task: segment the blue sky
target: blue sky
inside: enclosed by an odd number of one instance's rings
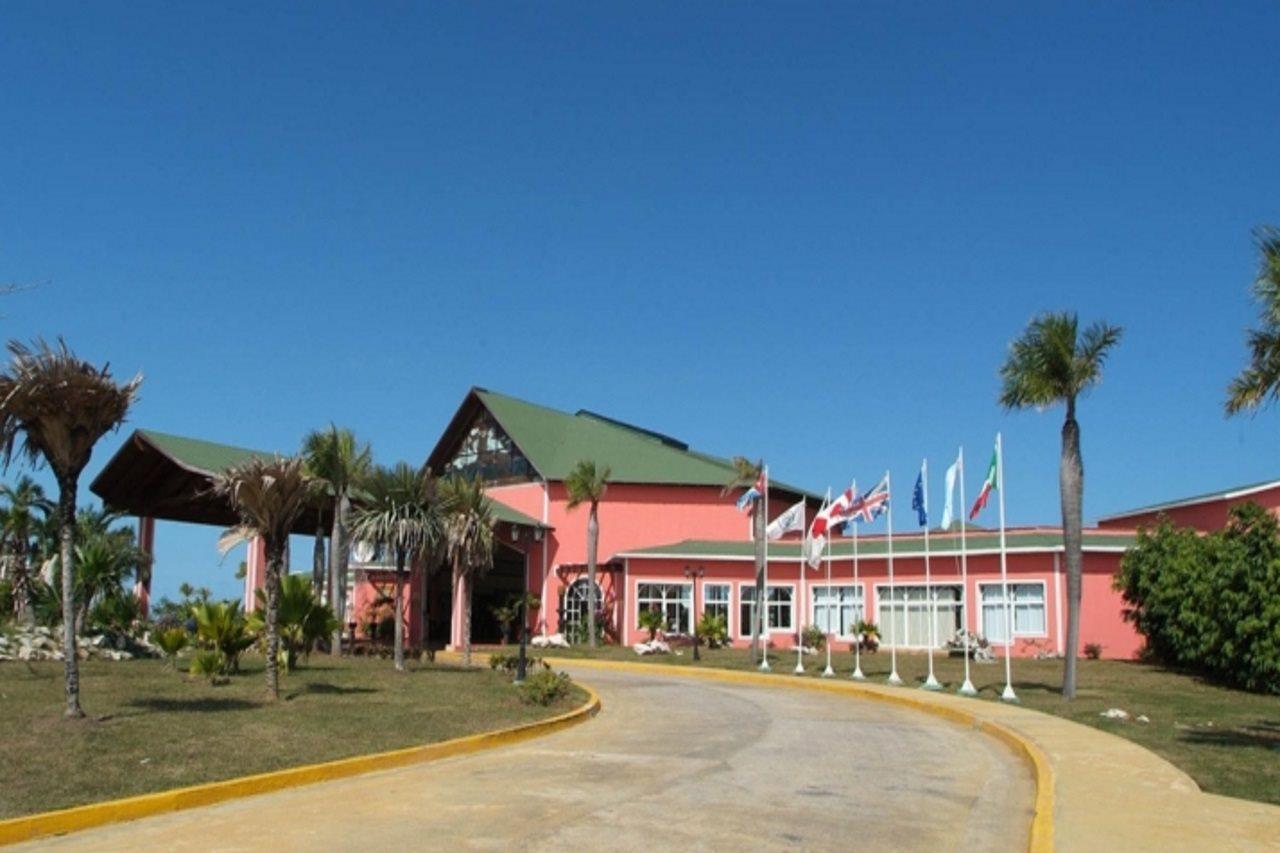
[[[660,4],[7,4],[0,13],[0,65],[7,130],[0,139],[0,280],[41,284],[0,304],[4,337],[64,336],[80,354],[147,377],[130,424],[286,452],[311,428],[336,419],[371,440],[380,461],[421,460],[472,383],[568,409],[587,407],[676,435],[705,451],[766,456],[777,475],[816,489],[893,469],[904,483],[927,454],[938,477],[959,443],[968,447],[972,495],[995,430],[1004,430],[1010,521],[1056,522],[1059,412],[1004,414],[996,404],[997,370],[1008,343],[1038,310],[1067,308],[1126,327],[1104,382],[1081,405],[1089,517],[1169,497],[1280,475],[1276,413],[1225,421],[1223,387],[1243,363],[1256,225],[1280,222],[1280,88],[1274,85],[1275,4]],[[234,557],[219,565],[213,530],[167,524],[159,527],[157,592],[170,594],[186,578],[234,594]],[[102,442],[84,484],[123,440],[125,431]]]

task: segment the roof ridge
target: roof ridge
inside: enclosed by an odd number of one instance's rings
[[[174,439],[251,453],[265,456],[278,455],[279,451],[269,451],[221,442],[213,441],[195,437],[151,429],[137,428],[135,432],[147,438],[158,437],[165,439]]]

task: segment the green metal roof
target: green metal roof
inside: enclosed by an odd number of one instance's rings
[[[752,541],[685,540],[681,542],[626,551],[618,556],[633,557],[753,558],[755,545]],[[1053,530],[1033,529],[1007,531],[1006,537],[1008,549],[1053,551],[1062,549],[1062,533]],[[1112,551],[1126,549],[1136,544],[1136,536],[1129,534],[1114,534],[1090,530],[1083,535],[1085,551]],[[998,550],[999,534],[987,531],[969,534],[965,539],[968,552],[988,552]],[[960,537],[951,533],[930,536],[930,553],[935,556],[958,554],[960,549]],[[924,544],[923,536],[894,537],[893,548],[894,556],[919,556],[923,554]],[[859,557],[879,557],[887,554],[887,540],[882,536],[858,538]],[[800,543],[794,540],[769,543],[769,558],[794,559],[800,558]],[[832,541],[832,557],[846,559],[852,556],[853,540],[840,538]]]
[[[495,499],[490,498],[494,518],[497,522],[518,524],[538,528],[550,529],[550,526],[507,505]]]
[[[483,389],[477,388],[474,393],[542,476],[548,480],[564,480],[579,460],[591,460],[611,468],[611,481],[622,483],[722,486],[732,478],[733,470],[730,460],[691,450],[684,442],[585,410],[572,414]],[[779,489],[812,498],[818,496],[775,480],[772,485]]]
[[[268,452],[211,442],[148,430],[138,430],[137,433],[175,461],[186,467],[208,473],[217,473],[252,458],[270,456]]]

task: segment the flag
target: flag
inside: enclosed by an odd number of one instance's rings
[[[827,515],[829,523],[841,522],[849,518],[854,504],[857,499],[856,486],[852,484],[828,507]]]
[[[996,487],[997,479],[998,455],[994,449],[981,490],[974,503],[969,513],[970,520],[974,519],[987,504],[991,493]]]
[[[781,514],[766,527],[766,539],[777,539],[790,532],[803,532],[806,506],[806,500],[801,500]]]
[[[826,543],[826,536],[830,521],[829,504],[825,499],[823,504],[810,526],[805,546],[807,562],[811,569],[819,568],[822,553]]]
[[[762,467],[761,472],[755,484],[742,495],[735,504],[740,511],[746,512],[754,507],[755,502],[763,497],[766,490],[766,474]]]
[[[919,471],[914,487],[911,508],[917,512],[918,522],[921,527],[927,527],[928,521],[927,504],[924,492],[924,467]]]
[[[879,484],[856,500],[851,508],[849,515],[851,520],[859,520],[869,523],[886,511],[890,498],[890,494],[887,479],[883,479]]]
[[[949,530],[954,520],[953,496],[960,463],[958,459],[948,468],[945,477],[945,499],[941,525],[943,530]]]

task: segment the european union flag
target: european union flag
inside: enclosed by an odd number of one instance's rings
[[[914,487],[911,508],[917,512],[918,518],[918,522],[921,527],[927,527],[928,523],[928,518],[927,509],[924,492],[923,471],[918,474]]]

